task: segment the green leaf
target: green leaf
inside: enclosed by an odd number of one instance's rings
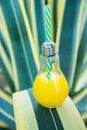
[[[39,55],[41,51],[41,47],[42,43],[46,40],[45,12],[44,1],[42,0],[37,0],[39,1],[33,0],[4,0],[0,2],[0,29],[1,33],[0,46],[0,69],[1,65],[4,73],[7,78],[10,82],[9,83],[12,89],[14,91],[16,91],[28,88],[32,86],[35,77],[38,71],[40,66],[39,59]],[[48,0],[51,6],[51,31],[52,40],[56,42],[56,50],[59,51],[61,67],[69,83],[70,90],[70,94],[73,100],[78,103],[79,109],[81,104],[80,102],[82,98],[86,95],[86,90],[85,86],[87,85],[87,56],[86,47],[87,21],[84,26],[84,22],[80,22],[82,18],[83,13],[82,12],[84,0],[83,1],[79,0],[74,1],[62,0],[64,1],[58,0]],[[77,130],[81,126],[77,126],[77,122],[73,119],[71,114],[77,113],[74,108],[69,99],[65,104],[65,106],[58,109],[49,110],[49,112],[42,107],[37,105],[36,101],[33,100],[32,96],[32,92],[29,91],[19,92],[18,97],[19,102],[17,101],[20,105],[20,101],[24,101],[23,103],[28,104],[29,106],[24,109],[29,111],[30,107],[34,109],[33,116],[31,119],[33,119],[35,112],[43,115],[39,117],[41,122],[42,116],[45,117],[43,121],[47,130],[46,119],[47,121],[51,120],[52,124],[50,123],[48,128],[50,129],[50,124],[51,124],[51,128],[56,129],[61,129],[65,128],[66,130],[71,129],[71,125],[68,126],[68,121],[71,120],[73,129],[75,128]],[[22,112],[17,108],[18,114],[22,113],[18,118],[19,119],[23,113],[23,110]],[[35,126],[38,128],[36,119],[34,120]],[[24,94],[24,97],[19,99],[21,93]],[[15,86],[14,90],[13,89],[13,85],[11,83],[11,79]],[[79,124],[79,118],[81,122],[82,121],[77,114],[78,122]],[[21,123],[25,125],[24,130],[29,124],[28,122],[26,126],[24,123]],[[67,117],[68,112],[71,116]],[[43,116],[46,111],[46,117]],[[26,99],[27,103],[25,103],[24,99]],[[82,101],[82,104],[84,104],[84,101]],[[85,43],[83,47],[83,42]],[[84,17],[87,17],[85,14]],[[30,106],[28,102],[31,104]],[[27,116],[26,110],[25,112]],[[41,125],[43,126],[43,122]],[[76,122],[76,126],[74,125]],[[86,109],[82,110],[83,111]],[[30,113],[31,115],[31,110]],[[34,118],[35,119],[38,117]]]
[[[25,9],[28,19],[30,26],[30,28],[32,36],[33,36],[33,33],[32,26],[33,28],[32,24],[32,20],[31,16],[32,18],[31,11],[31,0],[24,0],[23,3]],[[34,44],[35,44],[35,43],[34,42]]]
[[[58,4],[58,0],[52,0],[54,1],[50,1],[51,11],[51,29],[52,41],[54,41],[55,43],[56,39],[57,27],[58,23],[58,19],[57,15],[58,17],[57,12],[58,12],[57,9]]]
[[[7,81],[12,92],[15,92],[15,89],[13,79],[12,71],[12,67],[8,58],[6,54],[6,52],[3,47],[1,43],[0,46],[0,67],[2,68],[2,72],[3,72]]]
[[[7,44],[5,38],[4,36],[3,38],[3,35],[0,30],[0,46],[2,44],[6,54],[9,60],[10,63],[11,61],[9,51],[6,45]],[[0,47],[0,49],[1,49],[1,48]]]
[[[65,4],[65,8],[64,12],[62,25],[60,39],[59,53],[60,57],[60,62],[61,68],[67,79],[69,83],[70,88],[71,88],[73,80],[75,67],[76,63],[77,54],[79,45],[79,40],[78,38],[79,34],[78,32],[80,27],[79,26],[79,20],[81,16],[82,8],[82,3],[83,5],[82,1],[79,0],[75,1],[69,1],[67,0]]]
[[[86,130],[85,126],[82,119],[75,106],[69,97],[68,96],[62,106],[55,108],[47,108],[43,107],[37,103],[34,97],[33,96],[32,89],[27,89],[29,90],[26,90],[13,94],[13,102],[15,117],[17,129],[20,130],[20,128],[28,130],[31,129],[36,130],[40,129],[41,130],[51,130],[49,129],[56,130],[69,130],[74,129],[72,130],[77,130],[81,129],[82,130]],[[22,122],[20,123],[20,118]],[[33,125],[30,124],[34,123],[33,124]],[[71,122],[70,124],[68,123]]]
[[[61,30],[63,21],[63,17],[66,3],[66,0],[60,1],[62,0],[58,0],[57,11],[57,25],[58,23],[57,27],[56,40],[56,50],[58,51],[59,50],[60,40]],[[55,13],[55,12],[54,11],[54,13]]]
[[[1,38],[0,47],[0,56],[2,59],[5,65],[5,66],[7,69],[11,78],[12,79],[13,79],[12,72],[11,60],[10,56],[9,51],[6,45],[7,44],[5,39],[6,38],[2,36],[4,35],[0,32],[0,40]],[[4,59],[5,59],[5,60],[4,61]]]
[[[87,108],[86,110],[80,111],[82,118],[84,120],[86,127],[87,125]]]
[[[1,10],[6,23],[9,36],[10,40],[10,42],[8,46],[10,53],[11,60],[12,64],[13,73],[14,77],[15,88],[16,90],[20,90],[25,88],[29,88],[27,87],[32,86],[32,84],[37,72],[36,61],[36,59],[38,60],[38,58],[34,58],[38,55],[37,54],[35,51],[35,47],[31,40],[30,33],[28,37],[28,32],[27,32],[25,24],[25,20],[23,16],[23,12],[21,12],[25,10],[20,10],[23,8],[18,1],[9,1],[9,2],[6,0],[3,2],[1,2]],[[33,55],[32,50],[33,48],[34,53]]]
[[[87,74],[87,34],[86,36],[87,32],[87,19],[86,19],[83,30],[80,42],[79,50],[78,51],[77,61],[76,66],[74,79],[73,84],[71,91],[72,94],[76,91],[81,87],[81,85],[85,84],[83,83],[87,84],[87,78],[86,80]]]
[[[11,96],[10,96],[6,93],[0,89],[0,121],[2,121],[6,123],[10,128],[14,130],[15,128],[15,123],[13,111],[12,100]]]
[[[38,53],[39,55],[41,52],[41,47],[42,43],[46,41],[45,26],[45,16],[44,18],[45,14],[44,1],[42,0],[37,0],[39,1],[33,0],[28,1],[30,0],[26,0],[25,2],[27,6],[26,7],[26,12],[28,16],[29,22],[31,20],[30,24],[32,29],[31,28],[32,32],[34,41],[33,45],[34,43]]]
[[[3,130],[9,130],[9,128],[6,123],[5,123],[2,121],[0,121],[0,129]]]
[[[87,92],[87,83],[86,86],[82,88],[78,91],[76,92],[72,95],[71,96],[74,103],[75,103],[79,102],[82,98],[86,96]]]
[[[76,103],[76,107],[77,107],[85,123],[87,126],[87,93],[81,100]]]

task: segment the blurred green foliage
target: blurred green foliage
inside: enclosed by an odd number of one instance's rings
[[[9,0],[0,0],[0,67],[2,70],[9,85],[9,90],[10,90],[12,94],[13,92],[26,89],[32,86],[34,79],[39,69],[40,64],[39,63],[39,57],[41,53],[41,47],[42,43],[46,40],[46,32],[45,27],[46,29],[45,12],[45,1],[41,0],[36,1],[34,0],[24,0],[26,1],[20,0],[13,0],[15,1]],[[82,116],[85,122],[87,122],[87,107],[86,103],[87,99],[87,2],[84,0],[69,0],[71,1],[66,0],[60,1],[62,0],[47,0],[46,3],[50,4],[51,10],[51,40],[55,42],[56,44],[56,49],[59,53],[60,58],[60,62],[61,68],[67,79],[69,84],[69,94],[81,113]]]

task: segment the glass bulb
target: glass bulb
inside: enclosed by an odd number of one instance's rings
[[[33,86],[33,92],[34,96],[40,105],[41,104],[42,106],[49,107],[56,107],[61,105],[64,101],[68,94],[68,85],[67,81],[62,72],[60,68],[59,57],[60,56],[56,53],[55,52],[55,43],[51,42],[45,42],[44,44],[43,42],[42,49],[42,55],[40,57],[40,69],[35,79]]]

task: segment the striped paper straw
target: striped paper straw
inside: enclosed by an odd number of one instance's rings
[[[51,10],[49,5],[47,5],[46,8],[46,40],[49,41],[51,40],[51,21],[50,23],[51,19]]]
[[[50,41],[51,39],[51,10],[49,5],[47,5],[46,8],[46,41]],[[47,59],[47,79],[50,80],[51,74],[51,61],[49,57]]]
[[[50,80],[51,76],[51,61],[49,57],[47,59],[47,79]]]

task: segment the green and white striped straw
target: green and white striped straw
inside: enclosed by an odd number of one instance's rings
[[[51,76],[51,71],[52,67],[51,66],[51,61],[49,57],[47,59],[47,79],[50,80]]]
[[[46,8],[46,40],[49,41],[51,40],[51,9],[49,5],[47,5]]]
[[[51,39],[51,9],[49,5],[47,5],[46,8],[46,41],[50,41]],[[46,76],[47,74],[47,79],[50,80],[51,74],[51,61],[49,57],[47,59],[47,72]]]

